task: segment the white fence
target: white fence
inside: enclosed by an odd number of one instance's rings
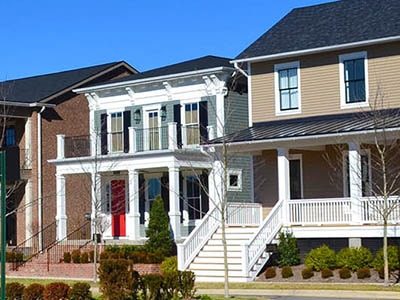
[[[393,196],[388,198],[386,204],[384,198],[366,197],[362,198],[361,203],[362,221],[366,223],[379,223],[383,221],[383,216],[387,215],[388,222],[393,223],[400,223],[400,196]]]

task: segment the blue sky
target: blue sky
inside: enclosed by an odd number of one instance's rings
[[[327,2],[328,0],[250,0],[244,1],[230,0],[75,0],[0,0],[0,16],[0,80],[9,79],[64,70],[114,61],[124,60],[141,71],[209,54],[234,57],[293,8]]]

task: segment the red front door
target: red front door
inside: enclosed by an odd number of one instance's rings
[[[126,203],[125,194],[126,196],[125,189],[125,180],[111,180],[111,202],[112,224],[112,234],[114,237],[125,236],[126,234]]]

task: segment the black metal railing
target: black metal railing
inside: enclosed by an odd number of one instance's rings
[[[161,150],[168,149],[168,126],[162,126],[160,127],[149,128],[139,129],[135,129],[136,133],[136,152],[150,151],[155,150]]]
[[[21,259],[15,260],[12,264],[12,270],[18,270],[18,268],[31,260],[38,255],[41,251],[46,249],[56,242],[56,223],[55,221],[45,226],[41,231],[34,234],[16,246],[12,251],[13,252],[20,255]],[[40,234],[42,237],[42,246],[40,243]]]
[[[185,131],[186,132],[182,135],[186,137],[186,145],[199,145],[200,143],[200,128],[198,124],[194,124],[192,125],[186,125],[181,129]]]
[[[65,137],[64,142],[64,154],[66,158],[91,156],[90,155],[90,136],[88,135],[85,135],[81,136],[75,136]]]

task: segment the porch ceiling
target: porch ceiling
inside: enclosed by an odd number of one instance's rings
[[[384,130],[387,132],[391,132],[400,130],[400,108],[394,109],[377,110],[365,112],[349,113],[299,118],[258,123],[254,124],[254,126],[226,136],[210,141],[210,145],[220,145],[224,142],[233,145],[259,143],[281,143],[296,140],[302,140],[320,138],[322,142],[326,138],[352,136],[356,134],[364,134],[373,133],[377,130]]]

